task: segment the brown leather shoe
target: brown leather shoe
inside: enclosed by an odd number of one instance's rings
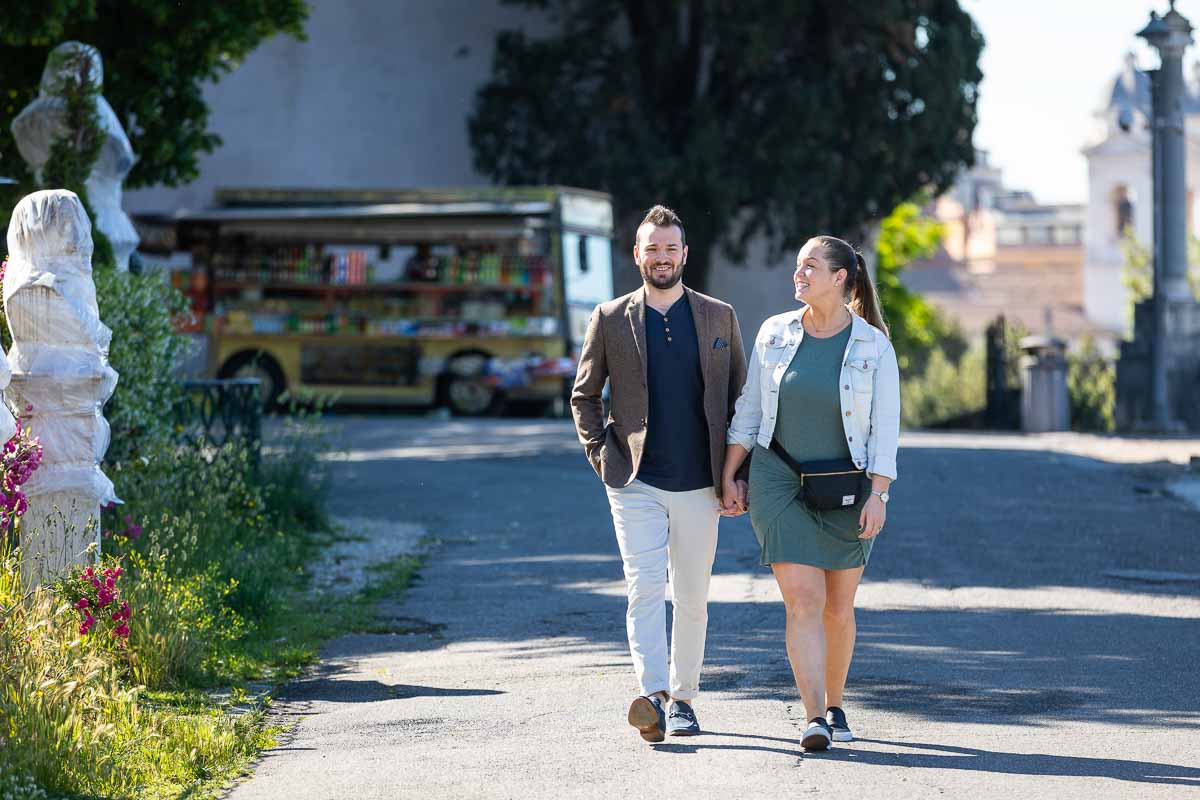
[[[656,696],[638,696],[632,703],[628,712],[628,720],[631,725],[637,728],[642,738],[650,743],[659,743],[665,740],[666,718],[662,706],[662,699]]]

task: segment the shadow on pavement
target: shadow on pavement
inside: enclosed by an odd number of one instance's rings
[[[977,771],[1016,775],[1108,778],[1132,782],[1200,787],[1200,768],[1149,762],[1041,754],[1010,753],[944,745],[865,739],[859,741],[897,749],[892,752],[836,747],[821,756],[825,759],[884,766]],[[909,750],[920,750],[933,752],[906,752]]]
[[[339,464],[337,503],[359,515],[395,517],[422,523],[446,543],[423,570],[426,581],[396,608],[446,626],[439,641],[424,637],[353,636],[339,640],[332,655],[345,658],[397,650],[436,650],[452,642],[458,651],[511,659],[534,659],[543,653],[584,655],[592,673],[628,669],[621,573],[604,490],[581,456],[550,452],[537,456],[456,461],[384,458]],[[1044,587],[1080,588],[1176,595],[1189,601],[1200,593],[1200,584],[1165,588],[1132,584],[1104,576],[1111,569],[1198,571],[1200,543],[1200,511],[1144,488],[1147,478],[1136,469],[1085,458],[1028,451],[904,449],[888,524],[866,573],[869,582],[901,581],[932,588],[989,587],[1006,590],[997,597],[1018,598],[1023,590]],[[945,721],[1031,725],[1067,720],[1200,730],[1200,699],[1177,688],[1192,686],[1191,667],[1200,660],[1195,620],[1185,615],[1136,613],[1132,599],[1130,613],[1083,613],[1063,609],[927,608],[859,611],[859,641],[848,689],[848,702]],[[797,699],[783,644],[784,613],[778,602],[712,602],[703,687],[745,697]],[[903,758],[995,765],[1000,772],[1045,768],[1052,774],[1106,774],[1103,760],[949,752],[939,755],[908,754]],[[722,523],[716,573],[763,575],[750,525],[745,517]],[[1165,775],[1192,781],[1196,772],[1163,766]],[[1158,766],[1120,761],[1149,774]]]
[[[350,703],[373,702],[421,697],[472,697],[502,695],[505,691],[486,689],[452,688],[399,684],[388,684],[372,680],[340,680],[324,671],[320,675],[298,681],[290,685],[276,698],[282,703],[306,703],[317,702]]]

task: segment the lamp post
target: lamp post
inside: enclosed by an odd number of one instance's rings
[[[1137,34],[1158,51],[1162,63],[1152,76],[1152,106],[1151,117],[1154,194],[1154,271],[1152,307],[1154,325],[1151,352],[1151,407],[1153,428],[1163,432],[1174,430],[1168,386],[1167,317],[1169,304],[1190,302],[1192,298],[1187,279],[1187,208],[1185,120],[1183,106],[1185,88],[1182,63],[1184,52],[1192,40],[1192,25],[1174,8],[1175,2],[1171,0],[1169,13],[1161,17],[1152,11],[1150,23]]]

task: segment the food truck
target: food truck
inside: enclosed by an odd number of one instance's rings
[[[535,403],[562,413],[590,312],[596,304],[612,298],[612,204],[607,194],[563,187],[512,187],[453,190],[358,191],[218,189],[215,209],[181,213],[175,222],[179,246],[191,253],[191,268],[172,272],[174,284],[190,298],[194,315],[190,330],[205,339],[209,375],[220,378],[255,377],[262,379],[264,404],[277,404],[285,391],[311,390],[351,404],[443,406],[460,415],[483,415],[508,402]]]

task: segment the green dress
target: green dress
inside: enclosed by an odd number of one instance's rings
[[[830,570],[855,568],[866,564],[874,541],[858,539],[859,516],[866,497],[853,506],[826,512],[811,511],[797,496],[800,479],[773,451],[756,445],[752,458],[749,488],[749,515],[761,549],[762,565],[784,562],[799,563]],[[804,461],[851,458],[842,423],[839,387],[841,367],[852,325],[841,332],[825,339],[805,334],[780,384],[774,437],[793,460]]]

